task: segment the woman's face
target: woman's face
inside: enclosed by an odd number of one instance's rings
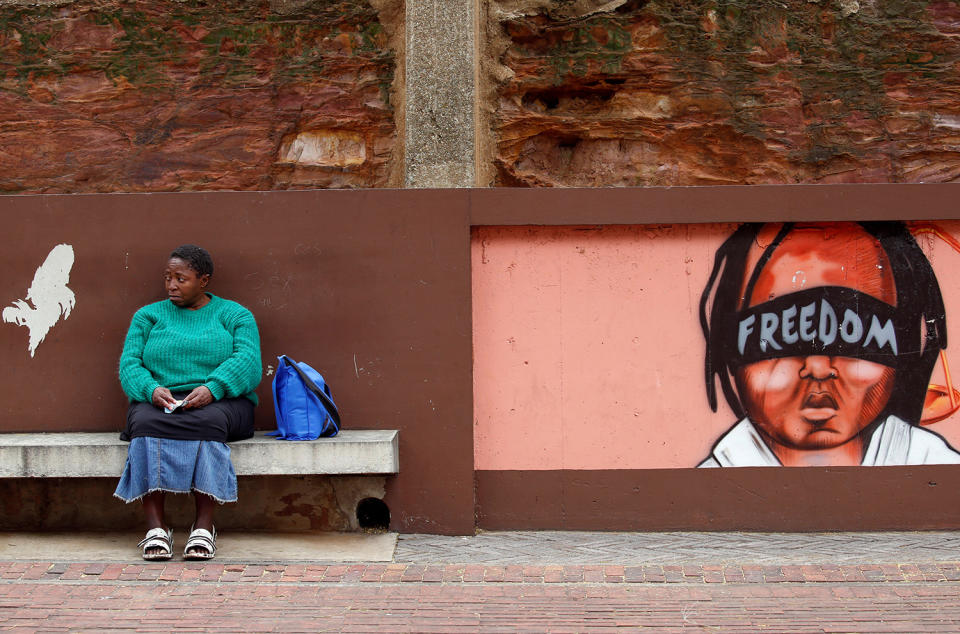
[[[165,289],[171,302],[182,308],[191,308],[205,298],[205,288],[209,281],[210,275],[198,276],[197,272],[190,268],[187,262],[179,258],[170,258],[164,271]]]
[[[876,419],[887,404],[894,386],[895,370],[885,365],[850,357],[807,356],[769,359],[745,365],[736,372],[737,385],[748,414],[763,434],[778,444],[795,449],[821,449],[837,447],[851,440]],[[846,286],[869,294],[891,305],[896,303],[895,285],[886,255],[871,236],[854,224],[841,227],[799,227],[794,229],[777,249],[762,271],[748,301],[752,306],[789,293],[820,286]]]

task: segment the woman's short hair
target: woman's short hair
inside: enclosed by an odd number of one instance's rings
[[[886,407],[879,418],[894,415],[909,423],[918,423],[922,412],[929,379],[939,353],[947,344],[945,308],[937,279],[929,262],[905,224],[901,222],[862,222],[858,224],[878,242],[888,258],[896,289],[896,311],[899,323],[914,324],[912,339],[901,351],[896,365],[895,384]],[[742,303],[740,296],[746,279],[756,279],[760,271],[793,228],[796,223],[785,223],[750,272],[746,271],[749,253],[764,225],[760,223],[749,223],[740,226],[717,250],[712,272],[700,300],[700,321],[706,342],[705,375],[708,400],[713,411],[717,411],[716,383],[718,382],[726,400],[739,420],[747,415],[744,405],[732,384],[738,351],[729,345],[731,328],[736,329],[736,319]]]
[[[214,269],[213,261],[208,251],[198,246],[190,244],[178,246],[168,257],[181,259],[188,264],[189,268],[196,272],[199,276],[208,275],[212,276]]]

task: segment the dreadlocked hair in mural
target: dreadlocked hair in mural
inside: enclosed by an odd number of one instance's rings
[[[900,346],[894,366],[896,371],[894,390],[884,411],[914,424],[920,419],[929,380],[939,353],[947,344],[945,309],[937,279],[929,262],[905,224],[898,222],[863,222],[858,224],[879,243],[888,258],[896,289],[897,336]],[[739,311],[747,304],[758,276],[775,251],[794,228],[796,223],[784,223],[774,239],[764,250],[744,285],[749,254],[764,224],[749,223],[740,226],[717,251],[712,271],[700,300],[700,320],[705,339],[705,376],[708,401],[712,410],[717,411],[718,403],[716,386],[718,382],[726,400],[738,419],[746,417],[747,412],[734,384],[734,369],[743,362],[735,340],[730,334],[737,332]]]

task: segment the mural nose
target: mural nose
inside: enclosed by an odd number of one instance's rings
[[[812,355],[804,358],[804,363],[800,371],[801,378],[810,378],[816,380],[822,380],[830,378],[836,378],[837,374],[829,356]]]

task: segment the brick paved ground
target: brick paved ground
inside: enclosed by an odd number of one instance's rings
[[[571,583],[548,584],[338,583],[271,583],[42,582],[0,584],[0,627],[29,632],[130,630],[147,631],[420,632],[587,632],[648,628],[663,632],[696,630],[798,632],[957,632],[960,628],[960,586],[953,583],[918,583],[841,585],[833,583],[803,584],[727,584],[627,585]]]
[[[420,565],[416,564],[359,564],[325,565],[157,563],[107,564],[33,562],[0,562],[0,583],[29,582],[155,582],[178,583],[207,582],[221,584],[372,584],[413,583],[530,585],[571,584],[672,584],[705,585],[722,584],[843,583],[852,584],[878,583],[960,582],[960,563],[933,563],[837,565],[653,565],[633,566],[611,565],[550,565],[544,566],[457,564]]]
[[[392,563],[315,564],[311,563],[121,563],[0,561],[0,629],[25,632],[180,631],[388,632],[580,632],[648,629],[652,631],[877,632],[960,632],[960,559],[954,533],[791,535],[507,534],[460,538],[403,535]],[[658,558],[672,563],[651,563]]]

